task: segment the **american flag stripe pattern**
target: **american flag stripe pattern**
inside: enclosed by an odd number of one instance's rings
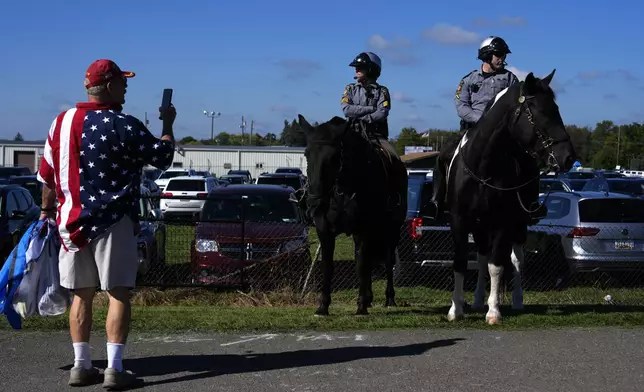
[[[99,108],[91,110],[93,104],[80,104],[56,117],[51,125],[37,176],[38,180],[55,190],[58,201],[57,223],[62,244],[67,251],[76,252],[103,233],[126,215],[137,222],[140,193],[140,178],[142,169],[147,163],[165,171],[171,164],[174,154],[174,147],[171,142],[155,138],[138,119],[114,109]]]

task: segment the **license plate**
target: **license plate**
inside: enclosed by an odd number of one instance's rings
[[[615,241],[615,249],[622,250],[633,250],[634,248],[634,242],[632,241]]]
[[[468,234],[468,243],[474,243],[474,239],[473,234],[469,233],[471,234]]]

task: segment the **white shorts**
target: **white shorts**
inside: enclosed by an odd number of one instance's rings
[[[126,216],[100,236],[92,241],[78,252],[68,252],[61,246],[59,257],[59,269],[61,286],[71,290],[75,289],[100,287],[104,291],[118,287],[135,288],[139,263],[137,247],[137,238],[134,234],[134,225],[131,219]]]

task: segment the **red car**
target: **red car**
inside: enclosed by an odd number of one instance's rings
[[[191,267],[194,283],[209,284],[225,286],[273,286],[279,284],[299,285],[304,279],[307,270],[311,263],[311,255],[308,237],[309,229],[305,222],[292,188],[279,185],[230,185],[214,188],[207,197],[195,228],[195,238],[191,251]]]

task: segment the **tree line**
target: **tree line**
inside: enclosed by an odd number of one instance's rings
[[[644,124],[635,123],[620,125],[607,120],[597,123],[594,128],[571,125],[565,126],[583,166],[612,169],[617,165],[634,170],[644,170]],[[191,144],[212,145],[295,146],[302,147],[306,145],[306,136],[298,130],[296,120],[291,121],[285,120],[282,132],[278,135],[271,133],[263,135],[236,134],[224,132],[217,134],[213,140],[208,139],[198,140],[190,136],[182,138],[179,142],[183,144]],[[454,131],[435,129],[420,131],[412,127],[404,127],[398,135],[390,140],[396,148],[399,154],[403,155],[405,146],[429,146],[437,151],[455,135]]]

